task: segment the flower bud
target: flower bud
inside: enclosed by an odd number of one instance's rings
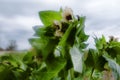
[[[71,8],[66,7],[63,11],[62,15],[63,19],[63,21],[66,21],[64,22],[71,20],[72,20],[73,16],[73,12]]]

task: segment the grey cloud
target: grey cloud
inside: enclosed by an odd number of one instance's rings
[[[23,28],[27,26],[25,26],[16,24],[12,24],[4,22],[1,21],[0,24],[0,47],[6,48],[9,42],[9,40],[15,40],[17,42],[18,48],[19,49],[23,49],[30,48],[30,43],[29,45],[28,39],[32,37],[34,32],[31,30],[27,30]],[[31,27],[32,29],[32,26]]]
[[[43,5],[42,3],[38,3],[26,2],[22,1],[24,2],[0,2],[0,15],[8,17],[12,17],[18,15],[27,16],[31,16],[38,15],[38,12],[45,7]]]
[[[67,6],[72,8],[75,14],[86,16],[86,23],[85,21],[86,26],[85,29],[87,34],[93,35],[93,33],[94,33],[99,36],[103,34],[107,35],[111,34],[115,35],[119,34],[120,18],[120,11],[119,9],[120,7],[118,3],[119,3],[119,0],[102,0],[98,1],[94,0],[88,1],[90,0],[65,0],[59,0],[54,3],[49,1],[50,0],[40,0],[36,2],[35,0],[0,0],[0,16],[9,17],[12,21],[13,17],[19,16],[18,15],[26,17],[33,17],[37,18],[38,16],[38,12],[42,10],[59,10],[60,6],[61,7],[65,8],[63,7]],[[28,47],[29,43],[27,41],[28,38],[32,36],[33,32],[31,29],[27,30],[26,31],[25,26],[18,24],[12,24],[17,22],[14,22],[16,21],[10,23],[5,21],[0,21],[0,38],[5,38],[1,41],[3,41],[7,39],[15,39],[19,42],[18,44],[23,47],[26,46]],[[30,27],[31,28],[33,25],[30,26]],[[29,21],[28,23],[25,24],[29,24]]]
[[[22,49],[29,48],[30,46],[29,42],[28,41],[29,38],[32,38],[33,34],[33,32],[22,29],[24,30],[22,30],[18,29],[20,30],[6,31],[0,32],[0,41],[1,39],[0,44],[5,46],[1,46],[5,48],[8,44],[9,42],[9,40],[15,40],[16,41],[18,45],[18,49]],[[22,47],[19,45],[25,45]],[[23,43],[24,43],[25,44],[23,44]],[[29,44],[29,47],[28,46]]]
[[[113,27],[115,25],[119,27],[120,23],[119,24],[120,19],[114,19],[110,18],[112,19],[108,19],[106,20],[105,18],[101,19],[97,18],[98,19],[94,19],[94,16],[93,18],[86,20],[86,28],[89,30],[104,30],[104,29]]]

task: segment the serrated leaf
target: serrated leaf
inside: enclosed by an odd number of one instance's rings
[[[104,36],[101,36],[103,37],[98,39],[97,36],[95,39],[94,37],[96,47],[98,50],[101,49],[105,49],[103,48],[107,46],[105,46],[106,44],[106,40]]]

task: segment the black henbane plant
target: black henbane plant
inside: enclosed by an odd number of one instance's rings
[[[100,38],[94,37],[95,43],[95,49],[86,49],[87,45],[86,42],[89,36],[85,34],[84,30],[85,18],[84,16],[74,16],[72,10],[69,8],[65,8],[64,10],[56,11],[40,11],[39,14],[40,18],[43,23],[43,26],[38,26],[34,27],[35,35],[34,34],[35,37],[30,39],[29,41],[32,45],[32,49],[25,52],[21,52],[21,54],[15,54],[11,53],[2,55],[0,57],[0,80],[120,80],[120,41],[119,43],[117,39],[112,36],[111,36],[109,41],[106,41],[105,37]],[[15,52],[13,53],[17,53],[19,52]]]
[[[35,33],[36,38],[30,39],[30,41],[32,45],[36,50],[37,52],[37,56],[41,56],[41,60],[42,60],[40,64],[45,66],[38,70],[40,71],[38,72],[39,76],[35,77],[37,79],[44,80],[48,80],[52,79],[59,78],[63,80],[67,80],[67,78],[74,78],[74,70],[79,73],[82,73],[83,69],[83,52],[87,45],[85,42],[88,38],[88,35],[85,34],[84,29],[84,25],[85,17],[79,17],[79,19],[74,16],[72,10],[69,8],[65,8],[64,10],[56,11],[43,11],[39,12],[40,18],[44,25],[39,27],[34,27]],[[71,75],[71,77],[68,76]]]

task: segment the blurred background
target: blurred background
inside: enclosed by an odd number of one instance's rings
[[[38,12],[44,10],[58,10],[62,7],[63,8],[67,7],[65,6],[72,8],[73,11],[75,15],[87,16],[86,17],[85,30],[88,35],[90,35],[88,42],[93,43],[93,39],[92,39],[95,35],[99,37],[103,34],[107,37],[112,35],[119,38],[120,37],[119,33],[120,35],[120,4],[119,6],[120,0],[0,0],[0,49],[9,49],[10,46],[16,46],[11,48],[13,49],[22,50],[26,50],[30,48],[31,47],[28,41],[29,38],[33,37],[34,32],[32,28],[37,25],[42,25],[42,24],[39,18]]]

